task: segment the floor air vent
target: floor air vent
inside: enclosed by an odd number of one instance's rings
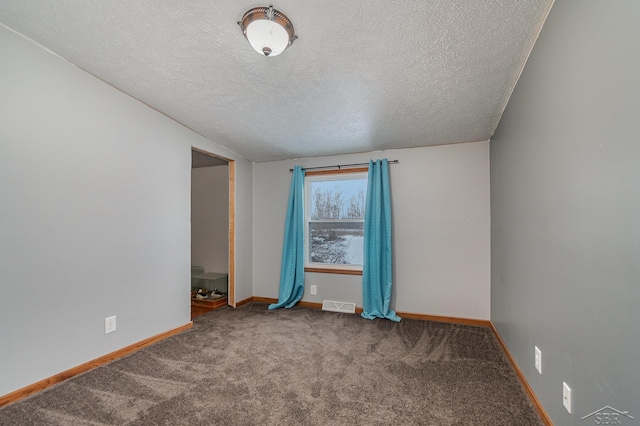
[[[322,310],[327,311],[335,312],[348,313],[355,314],[355,303],[349,302],[334,301],[324,300],[322,306]]]

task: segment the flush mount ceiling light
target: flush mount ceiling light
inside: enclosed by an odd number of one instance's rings
[[[255,51],[265,56],[276,56],[281,53],[298,38],[295,34],[293,25],[289,19],[281,12],[275,9],[271,5],[268,7],[260,7],[254,8],[248,11],[243,15],[242,20],[238,22],[244,35]]]

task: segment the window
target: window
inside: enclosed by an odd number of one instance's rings
[[[333,171],[307,172],[305,178],[305,241],[306,255],[305,270],[313,272],[325,272],[355,274],[362,274],[364,222],[367,186],[367,168]]]

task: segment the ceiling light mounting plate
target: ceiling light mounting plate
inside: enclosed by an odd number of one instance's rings
[[[256,7],[246,12],[238,23],[244,35],[255,51],[264,56],[276,56],[280,54],[298,38],[295,32],[292,22],[286,15],[269,5],[268,7]]]

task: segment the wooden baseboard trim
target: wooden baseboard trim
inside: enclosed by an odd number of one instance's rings
[[[301,301],[297,303],[297,306],[315,309],[322,309],[322,303],[312,302]]]
[[[10,393],[0,397],[0,408],[43,390],[49,387],[62,382],[70,378],[115,360],[159,341],[184,331],[192,327],[194,323],[190,322],[184,325],[168,331],[148,338],[80,365]]]
[[[399,317],[403,318],[421,320],[430,321],[452,323],[456,324],[476,326],[489,327],[491,326],[491,322],[487,320],[483,320],[470,318],[450,317],[444,316],[436,316],[432,315],[418,314],[406,312],[396,312]]]
[[[535,394],[518,365],[513,358],[504,341],[493,323],[491,321],[490,327],[497,339],[509,361],[514,369],[528,396],[545,425],[549,426],[553,426],[553,423]]]
[[[322,309],[322,303],[312,302],[301,301],[296,304],[296,306],[315,309]],[[265,297],[254,296],[251,301],[270,304],[278,302],[278,299]]]
[[[256,296],[252,296],[249,301],[253,301],[261,303],[266,303],[268,304],[275,303],[279,300],[275,298],[262,297]]]
[[[252,301],[256,299],[254,297],[250,297],[241,301],[237,302],[235,307],[237,308],[241,306],[251,302]]]
[[[476,326],[491,327],[491,322],[487,320],[483,320],[466,318],[450,317],[438,316],[401,312],[397,312],[397,315],[403,318],[430,321],[444,322]],[[322,309],[322,303],[301,301],[296,306],[317,309]],[[279,300],[275,298],[261,297],[254,296],[251,301],[254,301],[262,303],[275,303]],[[356,313],[361,314],[364,308],[356,307]]]

